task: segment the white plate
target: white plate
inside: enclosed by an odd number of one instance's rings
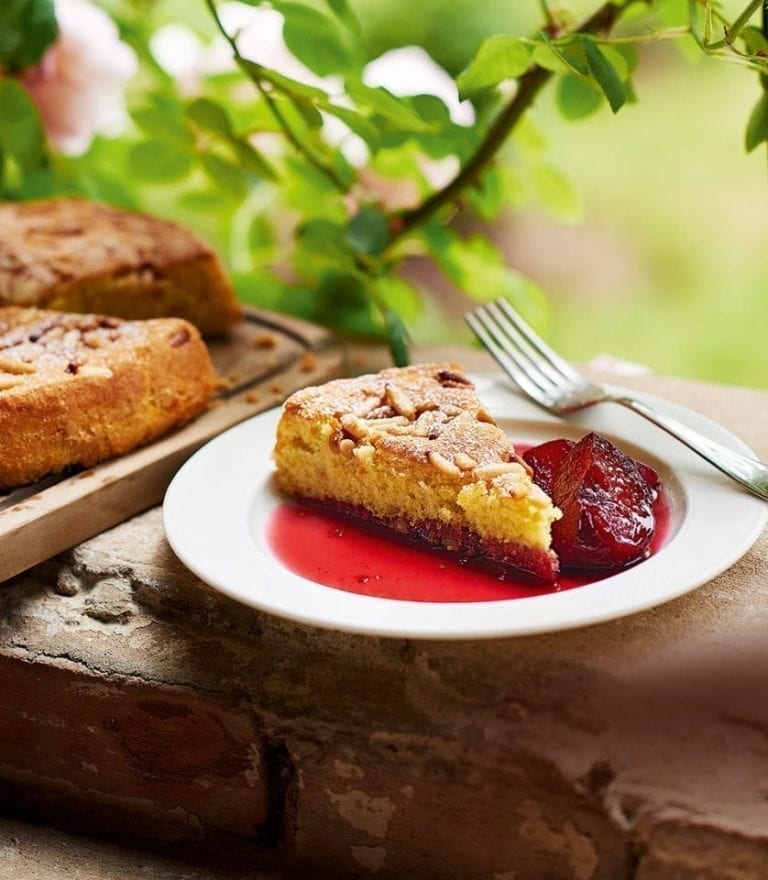
[[[203,447],[180,469],[169,487],[164,502],[164,522],[167,538],[179,558],[200,578],[223,593],[247,605],[308,624],[351,632],[393,637],[461,639],[514,636],[574,628],[622,617],[655,606],[688,592],[728,568],[750,548],[765,525],[768,506],[733,483],[653,425],[621,407],[608,404],[586,410],[566,422],[552,418],[516,394],[501,376],[476,376],[479,396],[511,438],[520,442],[539,442],[561,436],[577,438],[593,429],[658,469],[672,506],[671,537],[658,553],[632,568],[589,585],[536,597],[486,602],[440,603],[385,599],[360,595],[313,583],[287,570],[272,554],[264,536],[271,513],[281,501],[271,488],[272,450],[279,409],[268,411],[232,428]],[[646,395],[644,399],[713,438],[749,455],[750,450],[730,432],[700,415]]]

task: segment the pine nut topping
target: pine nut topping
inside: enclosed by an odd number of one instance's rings
[[[353,440],[349,438],[343,438],[339,443],[339,450],[341,454],[347,456],[351,456],[355,447],[355,444]]]
[[[474,469],[474,476],[478,479],[488,480],[503,474],[512,474],[510,473],[524,474],[525,470],[521,465],[516,462],[510,462],[506,463],[497,463],[484,465]]]
[[[355,439],[360,440],[366,437],[369,432],[367,425],[362,420],[355,416],[350,414],[345,414],[340,420],[342,428]]]
[[[459,452],[454,457],[455,464],[462,470],[466,471],[474,469],[478,466],[478,462],[465,452]]]
[[[36,366],[33,364],[18,360],[3,358],[5,359],[0,359],[0,371],[16,375],[30,374],[36,372]]]
[[[112,370],[104,366],[85,364],[78,369],[78,376],[89,377],[111,378],[113,375]]]
[[[435,468],[443,473],[454,476],[459,476],[461,472],[460,468],[440,453],[431,449],[427,454],[428,460]]]
[[[416,413],[414,403],[408,395],[399,387],[395,384],[389,382],[385,387],[385,393],[384,398],[395,411],[395,412],[409,420],[414,420]]]

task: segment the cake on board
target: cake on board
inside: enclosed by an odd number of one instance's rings
[[[186,227],[149,215],[108,206],[85,198],[58,198],[37,201],[0,203],[0,305],[30,306],[71,312],[107,314],[132,319],[174,316],[190,320],[204,336],[225,334],[241,317],[241,309],[225,270],[212,248]]]
[[[0,459],[0,487],[7,489],[33,482],[44,476],[75,466],[87,467],[129,451],[192,419],[206,408],[217,381],[207,349],[197,329],[187,321],[173,317],[131,322],[109,316],[73,314],[13,306],[0,308],[0,436],[3,450]]]

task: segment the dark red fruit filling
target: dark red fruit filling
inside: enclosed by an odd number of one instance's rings
[[[523,459],[533,468],[535,481],[551,498],[554,480],[562,465],[564,459],[572,447],[575,445],[575,441],[564,439],[556,439],[528,449],[523,455]]]
[[[552,528],[553,547],[564,568],[597,569],[621,568],[645,558],[649,553],[656,525],[653,507],[660,485],[658,476],[652,468],[629,457],[600,435],[591,433],[576,443],[566,440],[555,440],[529,450],[522,456],[534,470],[534,479],[550,496],[564,515]]]

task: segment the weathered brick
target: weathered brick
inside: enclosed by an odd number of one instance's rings
[[[80,665],[59,659],[28,660],[7,654],[0,656],[0,774],[7,779],[108,804],[114,809],[123,804],[127,813],[146,812],[157,822],[198,837],[206,825],[248,837],[256,836],[268,815],[269,805],[262,737],[248,713],[189,688],[90,673]]]
[[[409,743],[388,736],[374,736],[368,744],[292,740],[288,743],[297,768],[291,815],[291,838],[299,863],[331,865],[342,877],[374,876],[380,880],[467,880],[616,880],[627,877],[630,858],[627,841],[589,798],[574,791],[555,769],[528,755],[505,750],[491,755],[480,748],[459,750],[442,742]]]
[[[654,827],[640,862],[634,880],[761,880],[768,877],[768,841],[751,838],[745,835],[725,834],[722,830],[691,822],[677,821],[662,821]]]

